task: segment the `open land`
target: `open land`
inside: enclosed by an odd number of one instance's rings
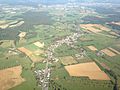
[[[74,58],[70,56],[66,56],[66,57],[59,58],[61,59],[62,64],[67,65],[69,65],[77,63],[76,59],[75,61]]]
[[[20,75],[21,75],[22,71],[22,67],[20,66],[15,66],[17,67],[7,68],[9,69],[0,70],[0,90],[7,90],[11,88],[21,84],[21,83],[25,81]]]
[[[89,77],[90,79],[103,80],[110,80],[110,78],[102,71],[100,69],[94,62],[89,62],[91,63],[83,63],[69,66],[65,66],[65,69],[69,72],[70,76],[74,76],[78,77],[83,76]]]

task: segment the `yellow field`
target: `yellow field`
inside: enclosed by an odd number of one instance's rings
[[[80,40],[83,41],[92,41],[92,39],[81,37]]]
[[[6,23],[8,22],[4,20],[3,20],[1,21],[0,22],[0,27],[1,29],[5,29],[10,25]]]
[[[71,56],[68,56],[60,58],[62,64],[67,65],[76,64],[78,62]]]
[[[100,51],[102,51],[102,52],[111,57],[116,56],[116,54],[108,49],[104,49]]]
[[[24,53],[34,62],[42,62],[44,58],[43,58],[38,55],[44,54],[44,50],[37,50],[33,52],[29,50],[24,47],[20,47],[19,49],[18,47],[18,50]]]
[[[19,47],[21,48],[18,48],[18,50],[24,53],[28,56],[29,56],[33,53],[31,51],[23,47]]]
[[[2,70],[0,70],[0,90],[7,90],[20,84],[25,81],[20,75],[21,75],[22,71],[22,67],[21,66],[17,66],[15,67]]]
[[[36,45],[38,47],[43,48],[44,47],[44,43],[42,43],[38,41],[33,44]]]
[[[3,20],[4,21],[0,21],[0,27],[1,29],[5,29],[9,27],[15,27],[20,26],[25,23],[23,22],[25,21],[21,21],[18,23],[17,22],[19,21],[7,21]],[[10,24],[13,24],[16,23],[18,24],[13,25]]]
[[[44,53],[44,50],[37,50],[33,52],[34,54],[38,56]]]
[[[25,23],[23,22],[25,21],[20,21],[20,22],[14,25],[10,25],[9,27],[15,27],[20,26]]]
[[[102,70],[97,66],[95,62],[91,62],[87,63],[77,64],[75,65],[65,66],[65,68],[68,72],[70,76],[83,77],[89,77],[89,79],[102,80],[110,80],[110,79],[104,71],[100,71]]]
[[[29,55],[29,58],[34,62],[41,62],[45,59],[36,55],[32,54],[33,55]]]
[[[120,36],[120,35],[115,32],[111,31],[113,32],[108,32],[111,34],[116,36]]]
[[[120,54],[120,52],[110,47],[107,49],[109,49],[117,54]]]
[[[97,51],[98,49],[96,47],[92,46],[87,46],[89,49],[93,51]]]
[[[104,31],[110,31],[110,29],[102,25],[98,24],[80,24],[80,27],[85,29],[89,31],[94,33],[98,33]]]
[[[5,24],[7,22],[5,20],[1,20],[0,23],[0,25]]]
[[[24,38],[26,36],[26,32],[22,32],[18,35],[20,38]]]
[[[112,22],[113,24],[120,25],[120,22]]]

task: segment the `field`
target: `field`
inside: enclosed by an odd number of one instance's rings
[[[80,24],[80,27],[85,29],[89,31],[94,33],[98,33],[104,31],[110,31],[110,29],[106,27],[99,24]]]
[[[62,64],[65,65],[69,65],[76,64],[78,62],[71,56],[68,56],[60,58]]]
[[[113,48],[109,47],[108,49],[109,49],[119,55],[120,53],[120,52],[116,50]]]
[[[20,32],[20,34],[18,35],[21,39],[22,38],[26,36],[26,32]]]
[[[29,56],[33,53],[31,51],[23,47],[21,47],[17,49],[24,53],[28,56]]]
[[[5,48],[12,47],[14,44],[14,40],[0,40],[0,47]]]
[[[99,50],[93,46],[87,46],[90,50],[95,51]]]
[[[116,34],[118,33],[111,31],[113,32],[109,32],[110,34],[115,36],[119,36],[119,34]]]
[[[112,22],[112,24],[115,24],[120,26],[120,22]]]
[[[100,69],[96,64],[97,63],[91,62],[87,63],[83,63],[69,66],[65,66],[65,68],[68,72],[70,75],[71,76],[82,77],[80,76],[84,77],[82,76],[89,77],[92,81],[92,79],[101,80],[110,80],[110,78],[102,71]]]
[[[40,48],[43,48],[44,47],[44,43],[38,42],[36,42],[33,44]]]
[[[102,51],[102,52],[111,57],[116,56],[116,54],[108,49],[104,49],[100,51]]]
[[[19,21],[21,22],[15,21],[1,21],[0,24],[0,28],[3,29],[16,27],[20,26],[25,23],[23,22],[25,21]]]
[[[22,71],[22,67],[20,66],[15,66],[17,67],[7,68],[9,69],[0,70],[0,90],[7,90],[16,86],[20,84],[25,81],[20,75],[21,75]]]
[[[27,48],[23,47],[18,48],[18,50],[25,54],[34,62],[42,62],[44,58],[41,56],[40,55],[44,54],[44,50],[33,48],[35,47],[27,46]],[[28,50],[28,48],[29,48],[29,49]]]
[[[25,21],[21,21],[16,24],[15,24],[8,26],[11,28],[20,26],[25,23],[23,22]]]

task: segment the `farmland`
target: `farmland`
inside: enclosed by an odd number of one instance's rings
[[[21,76],[20,76],[22,72],[22,67],[20,66],[16,66],[18,67],[9,68],[4,70],[0,70],[0,73],[1,77],[0,78],[3,80],[0,80],[0,89],[2,90],[6,90],[16,86],[17,85],[18,85],[25,81]],[[3,77],[4,75],[4,79]]]
[[[44,81],[45,87],[49,90],[114,90],[114,88],[120,89],[120,36],[119,25],[120,19],[118,18],[119,14],[118,10],[119,7],[112,4],[108,5],[109,4],[103,3],[106,5],[100,4],[97,6],[93,3],[72,3],[70,2],[66,4],[56,4],[50,5],[40,4],[36,6],[34,5],[5,5],[0,4],[0,11],[1,9],[0,16],[0,90],[42,90]],[[109,9],[113,10],[114,7],[114,11],[109,11]]]

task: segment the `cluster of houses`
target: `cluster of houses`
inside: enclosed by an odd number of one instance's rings
[[[76,33],[75,33],[71,35],[66,37],[67,38],[64,38],[61,40],[56,41],[56,42],[49,47],[48,46],[47,55],[47,60],[49,60],[49,62],[54,62],[52,61],[57,62],[58,60],[54,55],[55,49],[63,44],[67,44],[69,46],[74,48],[74,43],[78,41],[76,40],[82,35],[84,35],[79,33],[80,34]]]
[[[41,69],[43,70],[38,70],[34,71],[36,80],[37,80],[37,84],[40,86],[47,87],[49,82],[48,82],[50,78],[50,69],[45,70],[47,69]],[[46,78],[45,79],[45,77],[46,77]]]
[[[61,40],[56,41],[56,42],[49,47],[48,48],[46,55],[47,55],[47,59],[44,61],[47,62],[46,67],[46,69],[42,70],[38,70],[34,71],[35,73],[36,78],[38,82],[38,85],[43,86],[41,87],[45,88],[43,87],[48,88],[49,85],[48,85],[50,77],[50,68],[48,67],[48,63],[50,63],[54,61],[55,62],[59,61],[57,60],[59,59],[54,56],[54,51],[55,49],[63,44],[67,44],[68,46],[72,46],[72,48],[74,44],[81,35],[82,34],[75,33],[71,35],[66,37],[67,38],[65,38]]]

